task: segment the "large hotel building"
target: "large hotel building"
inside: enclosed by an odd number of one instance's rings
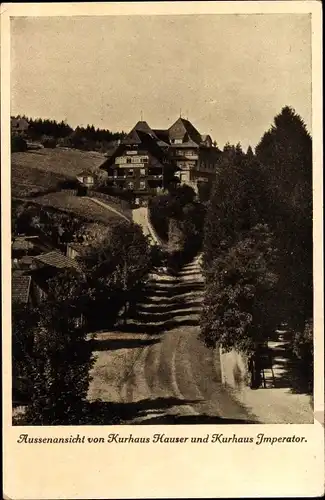
[[[130,132],[120,143],[110,158],[100,167],[108,172],[108,184],[117,188],[133,191],[136,196],[153,194],[165,189],[172,183],[186,184],[198,191],[199,183],[212,182],[215,176],[218,159],[221,151],[213,144],[210,135],[201,135],[195,127],[187,120],[180,117],[168,130],[153,129],[144,121],[139,121]]]

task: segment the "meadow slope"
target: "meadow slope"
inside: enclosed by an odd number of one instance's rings
[[[29,196],[44,193],[57,187],[58,183],[68,179],[72,179],[79,173],[86,169],[98,168],[105,160],[105,156],[100,153],[59,148],[51,149],[40,149],[42,150],[12,153],[11,160],[11,176],[12,196],[19,197]]]

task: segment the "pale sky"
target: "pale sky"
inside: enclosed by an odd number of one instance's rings
[[[188,118],[202,134],[210,134],[221,148],[227,141],[234,143],[241,142],[245,149],[250,144],[254,147],[271,124],[275,115],[286,105],[292,106],[303,119],[311,133],[311,32],[309,15],[219,15],[65,17],[26,17],[13,19],[11,36],[12,48],[12,102],[11,113],[66,121],[72,126],[91,124],[114,131],[129,131],[140,118],[141,113],[152,128],[168,128],[179,116],[181,108],[183,117]]]

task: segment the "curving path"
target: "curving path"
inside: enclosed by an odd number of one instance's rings
[[[100,200],[96,198],[90,197],[84,197],[86,198],[94,203],[103,207],[119,216],[125,220],[130,223],[130,219],[121,212],[117,210],[107,203],[105,201],[105,203]]]
[[[151,244],[156,245],[161,245],[161,241],[153,228],[149,220],[148,213],[148,207],[140,207],[132,210],[132,216],[133,222],[141,226],[144,235],[149,236],[149,240]]]
[[[178,277],[170,277],[166,275],[152,275],[146,290],[146,296],[138,306],[136,313],[119,332],[101,332],[95,336],[95,353],[97,358],[93,373],[94,379],[89,392],[89,398],[108,402],[113,400],[123,414],[123,423],[142,424],[209,423],[246,423],[257,421],[247,410],[234,400],[221,383],[220,362],[219,357],[211,350],[206,348],[198,338],[199,330],[198,322],[202,298],[202,278],[198,260],[184,267]]]

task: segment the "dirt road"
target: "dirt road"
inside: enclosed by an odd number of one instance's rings
[[[249,423],[257,420],[227,392],[221,382],[220,364],[215,359],[214,353],[205,347],[198,338],[199,330],[198,321],[202,298],[202,278],[197,261],[184,267],[179,276],[153,275],[146,291],[146,296],[138,306],[136,313],[119,332],[97,332],[94,344],[96,363],[93,370],[93,379],[89,392],[89,399],[116,403],[123,416],[123,423],[155,424],[192,423]]]

